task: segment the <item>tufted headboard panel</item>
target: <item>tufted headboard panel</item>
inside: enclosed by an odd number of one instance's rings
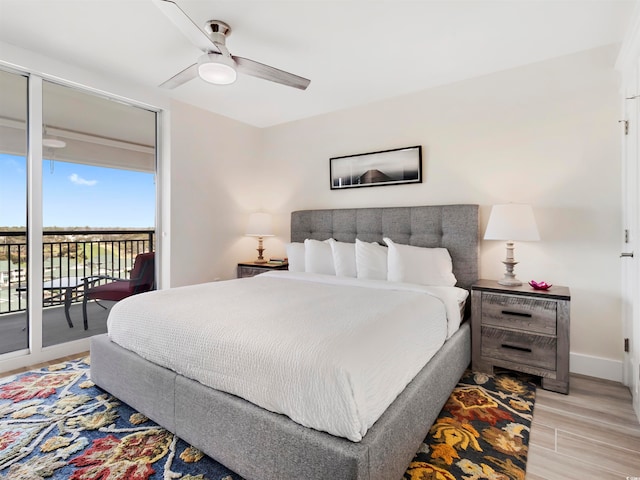
[[[307,238],[321,240],[331,238],[343,242],[355,242],[356,238],[368,242],[377,242],[384,245],[383,237],[387,237],[398,243],[422,247],[444,247],[448,249],[452,258],[454,274],[460,287],[469,288],[478,278],[479,244],[479,230],[478,205],[444,205],[434,206],[309,210],[291,212],[291,242],[302,242]]]

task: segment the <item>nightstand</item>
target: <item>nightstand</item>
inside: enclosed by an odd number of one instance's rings
[[[288,270],[288,263],[280,263],[276,264],[272,263],[264,263],[245,262],[237,264],[237,277],[239,278],[252,277],[259,274],[272,270]]]
[[[570,318],[570,288],[554,285],[548,290],[535,290],[527,284],[517,287],[507,287],[490,280],[479,280],[471,287],[472,305],[472,370],[491,374],[495,366],[536,375],[542,377],[542,388],[566,394],[569,394],[569,340]]]

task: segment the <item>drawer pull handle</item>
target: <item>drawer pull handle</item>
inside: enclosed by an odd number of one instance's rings
[[[524,347],[514,346],[515,345],[501,344],[502,348],[513,349],[511,350],[516,350],[528,353],[532,353],[532,349]]]
[[[506,310],[502,310],[502,314],[506,315],[510,315],[524,317],[531,318],[532,316],[532,314],[528,313],[517,312]]]

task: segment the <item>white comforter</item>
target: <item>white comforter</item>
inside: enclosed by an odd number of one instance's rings
[[[454,287],[430,287],[291,272],[270,272],[257,277],[156,291],[130,297],[114,305],[108,319],[108,329],[111,340],[151,361],[213,388],[237,395],[263,408],[286,415],[299,424],[356,441],[360,441],[367,431],[460,324],[458,302],[461,290]]]

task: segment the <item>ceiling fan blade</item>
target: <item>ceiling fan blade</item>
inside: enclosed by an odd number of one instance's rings
[[[310,80],[258,62],[237,56],[232,56],[237,66],[237,70],[241,73],[288,86],[304,90],[309,86]]]
[[[219,48],[212,41],[190,18],[173,0],[153,0],[155,5],[171,20],[182,33],[186,37],[196,46],[205,53],[214,52],[219,52]]]
[[[197,77],[198,77],[198,65],[197,63],[188,67],[161,84],[160,87],[164,88],[171,89],[175,88]]]

